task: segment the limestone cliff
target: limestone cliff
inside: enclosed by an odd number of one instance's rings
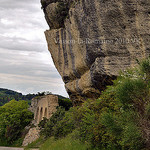
[[[111,84],[111,79],[114,79],[117,75],[119,70],[123,70],[128,67],[136,65],[136,58],[143,58],[148,56],[150,52],[150,0],[73,0],[41,0],[46,19],[50,29],[45,32],[49,50],[52,56],[54,63],[64,82],[67,91],[75,105],[86,98],[96,98],[105,87],[109,84]]]

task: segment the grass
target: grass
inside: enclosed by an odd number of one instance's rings
[[[87,150],[88,146],[87,145],[82,143],[78,140],[71,139],[73,138],[71,136],[67,136],[67,137],[59,139],[60,140],[56,140],[52,137],[46,140],[44,144],[42,144],[42,147],[41,145],[40,150]]]
[[[88,145],[85,144],[80,142],[79,140],[76,140],[73,138],[72,137],[73,134],[68,135],[67,137],[56,140],[55,141],[54,137],[52,137],[48,138],[45,142],[45,140],[42,136],[34,142],[30,144],[26,147],[25,146],[25,150],[31,150],[29,149],[39,148],[41,150],[86,150],[88,149]]]
[[[45,139],[41,136],[40,138],[30,144],[23,149],[25,150],[29,150],[33,148],[40,148],[40,147],[43,143],[44,141],[45,143]]]

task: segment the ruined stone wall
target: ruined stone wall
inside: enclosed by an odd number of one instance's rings
[[[44,118],[42,117],[45,117],[49,119],[56,110],[56,107],[59,106],[58,101],[58,96],[52,95],[45,95],[47,96],[43,96],[37,97],[32,99],[30,110],[34,113],[34,123],[37,124]]]

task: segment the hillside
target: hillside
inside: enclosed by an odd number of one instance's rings
[[[23,100],[28,101],[29,105],[30,103],[32,98],[36,96],[36,94],[31,94],[23,95],[23,94],[12,90],[0,88],[0,106],[4,105],[4,104],[9,102],[9,101],[14,99],[18,101],[19,100]]]
[[[0,106],[2,106],[10,101],[14,99],[18,101],[19,100],[23,100],[28,101],[28,104],[31,104],[32,97],[33,98],[37,96],[47,95],[51,93],[49,92],[40,92],[42,93],[38,92],[37,94],[30,94],[30,93],[26,95],[22,95],[24,94],[11,90],[2,88],[0,88]],[[67,108],[68,104],[70,106],[73,104],[71,103],[70,103],[69,99],[63,96],[55,94],[57,96],[58,96],[60,106],[64,106],[65,108],[65,104]]]

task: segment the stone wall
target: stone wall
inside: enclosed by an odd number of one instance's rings
[[[43,96],[37,97],[32,99],[30,110],[34,113],[34,119],[33,123],[36,124],[37,124],[44,118],[42,117],[46,117],[48,120],[56,110],[56,107],[59,106],[58,101],[58,96],[52,95],[45,95],[47,96]]]

